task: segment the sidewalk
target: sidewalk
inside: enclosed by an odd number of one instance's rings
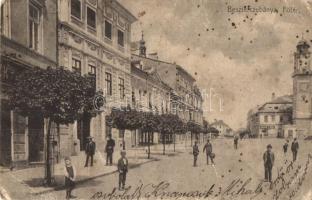
[[[60,190],[64,189],[64,160],[54,166],[55,187],[45,187],[43,181],[44,181],[45,171],[44,166],[35,167],[19,170],[12,171],[6,170],[0,174],[0,179],[4,181],[3,188],[6,189],[10,196],[14,195],[16,193],[13,191],[9,191],[12,190],[12,185],[18,185],[19,191],[23,190],[25,193],[29,193],[32,195],[36,195],[45,193],[50,192],[56,190]],[[109,175],[117,172],[117,167],[116,165],[117,161],[120,157],[119,151],[115,151],[113,161],[113,166],[106,166],[106,154],[98,152],[97,151],[94,157],[94,163],[93,167],[84,167],[85,161],[85,155],[83,151],[79,155],[71,157],[72,162],[75,167],[77,171],[77,177],[76,182],[77,184],[96,178]],[[129,161],[129,167],[134,168],[147,163],[159,160],[162,155],[162,145],[152,145],[151,148],[151,159],[147,159],[147,155],[146,151],[147,147],[137,147],[127,150],[127,157]],[[178,149],[185,148],[181,144],[176,146],[176,152],[173,152],[173,146],[172,144],[168,150],[166,145],[166,156],[173,156],[179,153]],[[10,192],[15,193],[11,195]]]

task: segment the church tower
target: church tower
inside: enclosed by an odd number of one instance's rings
[[[146,57],[146,48],[145,44],[143,30],[142,33],[142,37],[139,43],[140,43],[139,46],[140,44],[139,49],[139,55],[145,57]]]
[[[297,137],[303,136],[312,135],[312,78],[311,57],[310,46],[306,40],[302,39],[297,45],[296,51],[294,54],[294,62],[293,85],[293,119],[296,126],[297,133]]]

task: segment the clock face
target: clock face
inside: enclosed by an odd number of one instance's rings
[[[309,83],[307,82],[301,82],[303,83],[299,83],[299,91],[302,92],[308,92],[309,88]]]

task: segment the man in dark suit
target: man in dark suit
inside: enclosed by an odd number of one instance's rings
[[[85,167],[88,167],[89,156],[91,159],[91,166],[93,166],[93,157],[95,153],[96,145],[94,141],[93,142],[92,137],[88,137],[88,141],[89,140],[86,145],[85,149],[86,157]]]
[[[292,143],[291,148],[293,155],[293,162],[295,162],[297,158],[298,148],[299,150],[299,145],[297,139],[298,138],[294,138],[293,142]]]
[[[106,164],[107,166],[109,161],[110,165],[112,165],[113,159],[113,155],[115,144],[115,142],[113,138],[112,140],[112,135],[110,134],[109,133],[107,142],[106,144],[105,151],[107,155],[106,160]]]
[[[118,161],[118,165],[119,179],[119,190],[123,190],[125,187],[126,177],[128,170],[128,159],[126,157],[126,152],[127,151],[123,150],[121,152],[121,157]]]
[[[212,152],[212,144],[211,144],[209,139],[208,139],[206,144],[205,145],[203,149],[203,152],[207,151],[206,152],[207,165],[209,165],[209,157],[212,163],[213,164],[214,164]]]
[[[270,143],[268,146],[267,144],[267,149],[263,155],[264,164],[265,172],[265,181],[273,182],[272,181],[272,170],[274,163],[275,157],[273,152],[272,151],[272,146]]]
[[[199,142],[195,141],[195,143],[193,147],[193,151],[194,161],[194,165],[193,163],[194,167],[197,166],[197,158],[199,153],[199,149],[197,143]]]
[[[237,149],[238,147],[238,138],[239,140],[238,136],[234,136],[234,149]]]

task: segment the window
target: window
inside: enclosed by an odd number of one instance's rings
[[[40,14],[39,9],[34,6],[35,5],[30,4],[29,7],[29,48],[33,49],[37,51],[38,51],[39,35],[40,16]]]
[[[9,1],[7,0],[3,2],[2,1],[1,9],[0,14],[1,12],[1,17],[0,15],[1,21],[1,25],[0,30],[1,28],[1,34],[6,35],[4,36],[9,36]]]
[[[71,15],[79,19],[81,19],[81,1],[79,0],[71,0]]]
[[[93,65],[89,64],[88,68],[88,72],[90,75],[94,75],[95,77],[96,73],[96,67]]]
[[[268,116],[266,114],[264,117],[264,122],[268,122]]]
[[[72,61],[72,70],[73,72],[77,72],[77,73],[81,74],[81,61],[73,58]]]
[[[94,10],[89,7],[87,7],[87,24],[88,26],[93,28],[96,29],[96,14]]]
[[[272,115],[272,121],[275,122],[275,115]]]
[[[106,73],[106,79],[105,77],[106,85],[106,91],[107,95],[111,96],[112,94],[112,75],[111,74],[106,72],[105,75]]]
[[[119,78],[119,84],[120,98],[123,99],[124,99],[125,95],[125,91],[124,80],[123,78]]]
[[[112,24],[109,22],[105,20],[105,37],[109,39],[112,39]]]
[[[118,30],[118,45],[122,46],[123,48],[124,46],[124,33],[120,30]]]

